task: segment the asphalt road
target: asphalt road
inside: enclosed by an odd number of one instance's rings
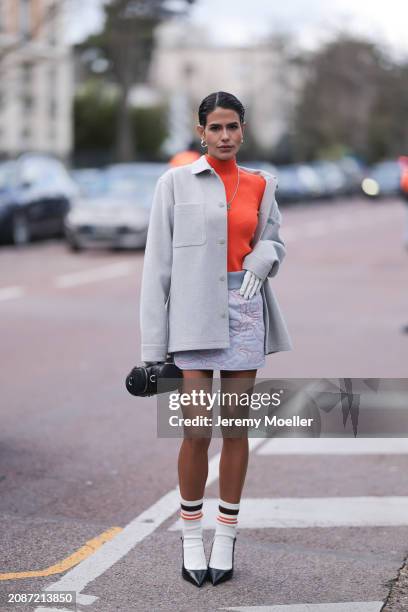
[[[36,243],[19,250],[7,246],[0,249],[1,424],[0,447],[0,610],[44,610],[42,606],[5,605],[6,593],[53,591],[75,591],[78,595],[77,610],[94,612],[248,610],[269,612],[378,612],[387,600],[384,610],[408,610],[406,571],[401,569],[408,554],[408,443],[384,439],[380,449],[334,439],[332,447],[293,450],[259,438],[251,440],[251,456],[241,505],[233,581],[198,589],[181,579],[181,545],[179,537],[176,461],[180,439],[157,437],[156,398],[132,398],[123,387],[126,374],[140,360],[139,297],[143,252],[115,253],[100,251],[71,254],[60,240]],[[289,252],[277,279],[271,279],[293,339],[294,351],[269,356],[260,377],[283,378],[407,378],[408,338],[400,329],[408,320],[408,254],[402,243],[405,210],[399,201],[373,203],[356,199],[283,209],[282,234]],[[210,469],[204,501],[204,538],[208,557],[215,520],[220,439],[213,439],[210,449]],[[71,609],[58,604],[45,610]]]

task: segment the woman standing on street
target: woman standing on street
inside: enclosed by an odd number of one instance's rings
[[[243,140],[245,126],[243,105],[234,95],[219,91],[206,97],[199,106],[197,132],[207,153],[191,164],[170,169],[161,176],[156,187],[150,218],[142,278],[140,316],[142,343],[142,359],[146,364],[165,361],[169,353],[183,373],[183,391],[201,390],[211,393],[214,368],[220,371],[222,393],[248,391],[248,384],[255,381],[257,369],[264,366],[266,354],[291,350],[292,344],[280,309],[267,279],[275,276],[285,255],[285,246],[279,235],[281,216],[275,197],[276,179],[267,172],[237,166],[236,156]],[[248,463],[248,435],[231,437],[222,430],[223,442],[219,470],[219,496],[216,529],[207,566],[203,543],[201,523],[204,493],[208,472],[208,450],[212,435],[206,430],[186,429],[179,453],[178,466],[182,526],[183,577],[199,587],[208,576],[214,585],[231,578],[240,501]],[[183,416],[193,416],[199,412],[190,407],[184,409]],[[226,414],[233,418],[241,408],[236,406]]]

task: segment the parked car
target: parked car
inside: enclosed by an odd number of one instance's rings
[[[321,182],[322,188],[322,197],[329,198],[334,198],[341,195],[345,195],[347,192],[347,180],[345,175],[339,166],[334,161],[320,160],[309,163],[309,165],[317,174]]]
[[[300,184],[303,186],[302,191],[302,199],[315,200],[324,196],[324,187],[320,176],[308,163],[301,163],[299,164],[294,164],[293,169],[297,174]]]
[[[317,173],[311,168],[309,164],[303,163],[284,165],[277,167],[276,173],[278,180],[278,189],[277,196],[280,203],[292,203],[318,199],[322,196],[323,190],[321,181]]]
[[[74,251],[79,251],[86,248],[101,247],[116,248],[143,248],[146,243],[148,223],[154,190],[157,180],[167,165],[143,164],[118,164],[108,167],[95,176],[94,192],[82,193],[76,200],[65,220],[65,234],[69,247]]]
[[[0,242],[21,245],[29,243],[31,239],[63,235],[64,218],[69,209],[71,198],[75,197],[76,187],[64,165],[57,159],[47,155],[38,153],[24,153],[16,159],[0,162]]]
[[[106,169],[112,177],[141,178],[139,191],[143,187],[146,189],[145,196],[150,205],[151,203],[154,187],[159,177],[170,167],[168,163],[150,162],[135,162],[131,163],[120,163],[109,165]]]
[[[351,195],[360,194],[361,190],[361,183],[365,175],[367,170],[364,164],[363,164],[352,156],[345,156],[335,162],[345,177],[345,191],[346,195]]]
[[[397,160],[386,160],[373,165],[361,183],[361,188],[365,196],[372,198],[395,196],[399,194],[400,190],[401,167]]]
[[[99,169],[89,168],[85,169],[77,169],[71,171],[71,175],[78,188],[79,195],[86,196],[96,195],[103,187],[103,171]]]

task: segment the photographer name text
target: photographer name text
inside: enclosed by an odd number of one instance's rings
[[[202,415],[191,418],[178,417],[176,414],[169,418],[169,425],[173,427],[185,426],[189,427],[191,426],[195,427],[224,426],[238,427],[245,426],[259,428],[262,422],[265,427],[271,426],[276,427],[311,427],[311,423],[315,420],[312,418],[304,418],[297,415],[286,418],[278,417],[275,415],[270,417],[266,415],[262,418],[257,418],[253,417],[247,418],[229,418],[218,416],[214,424],[212,417]]]

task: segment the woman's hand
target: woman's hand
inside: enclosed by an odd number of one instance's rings
[[[259,293],[263,282],[261,278],[260,278],[252,272],[248,270],[244,276],[242,284],[240,288],[240,294],[246,299],[251,299],[254,295]]]

